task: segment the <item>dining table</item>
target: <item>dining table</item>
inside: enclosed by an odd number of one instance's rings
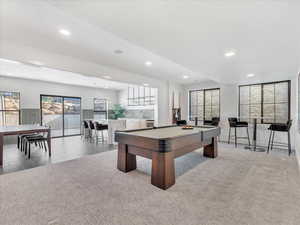
[[[19,125],[15,126],[0,126],[0,167],[3,167],[3,163],[4,145],[4,136],[21,135],[28,134],[43,133],[47,133],[47,139],[48,147],[49,157],[51,157],[51,131],[50,127],[37,125]]]

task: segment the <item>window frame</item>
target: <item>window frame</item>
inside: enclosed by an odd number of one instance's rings
[[[292,119],[291,118],[291,80],[283,80],[281,81],[275,81],[269,82],[257,83],[249,84],[239,85],[238,92],[238,116],[240,119],[240,115],[241,109],[240,111],[241,105],[241,100],[240,91],[241,87],[243,87],[248,86],[248,87],[260,85],[261,87],[261,100],[260,104],[261,108],[260,117],[262,117],[262,118],[257,120],[258,123],[263,124],[271,124],[276,122],[276,116],[274,116],[275,122],[264,122],[263,115],[264,117],[264,112],[263,114],[264,108],[264,85],[270,85],[270,84],[274,85],[280,83],[287,83],[288,85],[288,103],[287,101],[288,107],[288,120]],[[276,104],[276,102],[273,103]],[[275,99],[275,94],[274,97]]]
[[[206,121],[205,114],[205,106],[206,108],[205,99],[205,92],[207,91],[211,91],[218,90],[219,92],[219,111],[218,113],[220,118],[221,108],[221,103],[220,105],[221,96],[221,88],[207,88],[205,89],[199,89],[189,90],[189,121],[194,121],[194,118],[191,117],[191,93],[194,92],[203,91],[203,120],[197,120],[200,121]],[[197,105],[198,107],[198,104]]]
[[[43,100],[42,102],[43,97],[55,97],[62,98],[62,135],[60,136],[54,136],[51,138],[57,138],[66,137],[77,136],[81,135],[81,127],[80,129],[80,133],[78,134],[65,135],[65,115],[64,99],[67,98],[72,98],[79,99],[80,101],[80,126],[82,122],[82,99],[81,97],[69,96],[58,95],[46,94],[40,94],[40,125],[43,126]]]
[[[18,110],[4,110],[0,109],[0,112],[18,112],[18,121],[17,125],[20,125],[21,123],[21,110],[20,105],[21,107],[21,96],[20,92],[10,91],[0,91],[0,93],[13,93],[18,94],[19,98],[19,104],[18,108],[19,108]],[[6,126],[6,124],[3,125]]]
[[[105,115],[105,120],[109,119],[108,118],[108,99],[102,98],[93,98],[93,111],[94,115],[98,113],[102,113],[100,114],[104,113]],[[106,105],[106,110],[95,110],[95,101],[97,100],[104,100]]]
[[[152,91],[154,88],[142,86],[128,86],[127,99],[127,105],[130,106],[148,106],[155,105],[155,91]],[[130,89],[133,89],[133,97],[130,97]],[[149,95],[146,95],[146,88],[150,89],[149,90]],[[142,87],[144,91],[140,92],[140,90]],[[143,92],[143,95],[139,94]],[[133,105],[132,103],[133,101]],[[142,96],[144,97],[141,97]]]

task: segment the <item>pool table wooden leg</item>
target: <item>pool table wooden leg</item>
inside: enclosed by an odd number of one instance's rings
[[[158,152],[153,152],[152,155],[152,168],[151,181],[152,185],[156,186],[164,190],[168,189],[170,187],[175,184],[175,171],[174,160],[174,156],[173,152],[160,153]]]
[[[128,153],[128,146],[125,144],[118,143],[118,159],[117,168],[125,173],[136,169],[136,155],[135,155]]]
[[[216,158],[218,154],[218,146],[217,137],[213,137],[212,140],[211,144],[204,146],[203,155],[203,156],[212,158]]]

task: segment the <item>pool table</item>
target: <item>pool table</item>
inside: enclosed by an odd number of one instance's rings
[[[184,129],[180,126],[166,126],[164,127],[158,127],[135,130],[116,131],[115,135],[115,139],[118,144],[118,155],[117,168],[125,173],[136,169],[136,155],[144,157],[152,160],[151,184],[165,190],[175,184],[175,170],[174,159],[178,157],[193,151],[202,147],[204,147],[203,156],[213,158],[217,157],[218,147],[217,138],[220,134],[220,127],[202,126],[194,126],[193,129]]]

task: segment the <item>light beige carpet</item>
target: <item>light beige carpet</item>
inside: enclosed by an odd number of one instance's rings
[[[194,152],[176,160],[177,174],[176,184],[165,192],[151,185],[149,173],[151,164],[149,160],[139,158],[138,165],[139,170],[124,174],[116,169],[116,151],[107,152],[75,160],[32,169],[0,176],[0,224],[7,225],[78,225],[95,224],[116,225],[171,225],[175,224],[190,225],[268,225],[300,225],[300,186],[299,171],[294,157],[290,157],[272,154],[256,153],[223,147],[217,159],[203,159],[201,150]]]

